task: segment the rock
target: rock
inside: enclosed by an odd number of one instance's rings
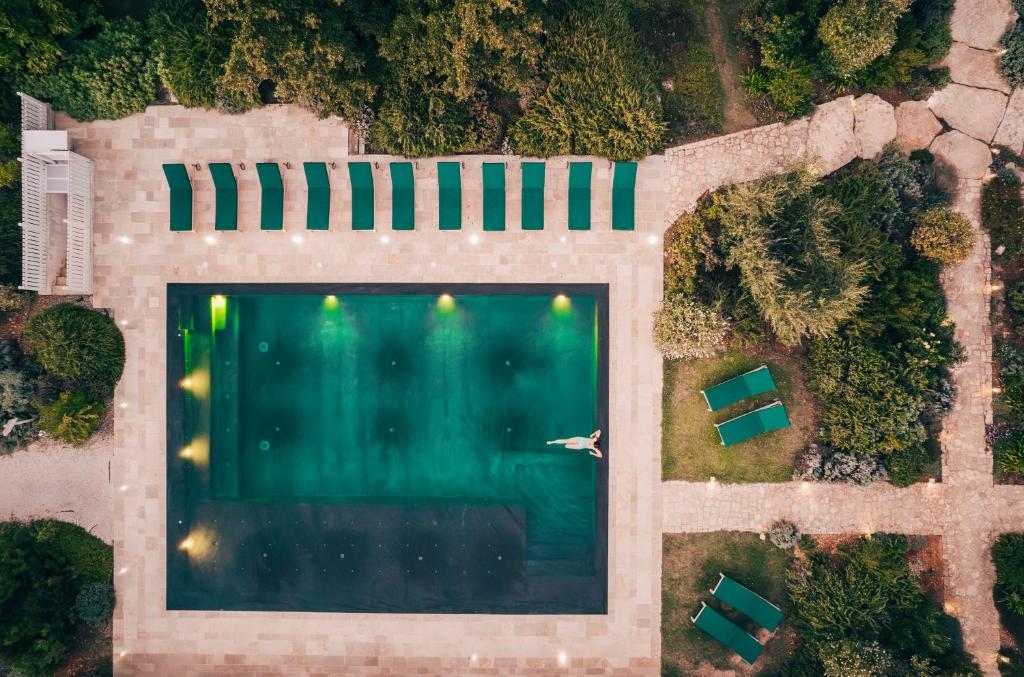
[[[927,147],[942,130],[942,125],[928,107],[927,101],[909,101],[901,104],[895,109],[895,117],[897,125],[896,143],[903,152],[908,153],[914,150]]]
[[[988,173],[988,169],[991,162],[991,154],[986,144],[959,131],[953,130],[937,137],[932,143],[929,148],[938,162],[956,172],[957,176],[962,179],[981,179]]]
[[[950,68],[950,74],[952,82],[970,86],[997,90],[1009,94],[1012,89],[1003,77],[999,62],[998,52],[976,49],[960,42],[954,42],[943,64]]]
[[[1002,36],[1017,19],[1010,0],[957,0],[950,22],[950,27],[953,40],[981,49],[999,49]]]
[[[994,144],[1006,146],[1018,154],[1024,152],[1024,88],[1018,88],[1011,96],[1000,125],[993,140]]]
[[[858,156],[864,158],[872,158],[878,155],[890,141],[896,137],[897,127],[893,106],[874,94],[866,94],[852,101],[855,118],[854,131]]]
[[[833,172],[853,160],[857,155],[857,146],[854,134],[854,121],[853,96],[847,96],[818,106],[810,119],[807,140],[807,154],[818,163],[822,172],[826,174]]]
[[[986,143],[991,141],[1002,119],[1008,97],[1003,93],[991,90],[974,88],[958,84],[952,84],[935,93],[929,98],[928,103],[932,112],[952,127]]]

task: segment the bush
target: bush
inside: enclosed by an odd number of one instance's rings
[[[888,474],[878,457],[834,451],[831,447],[823,448],[816,444],[812,444],[799,456],[793,479],[807,481],[848,482],[859,485],[865,485],[880,481],[888,481]]]
[[[519,154],[543,157],[558,155],[599,155],[614,160],[625,160],[643,157],[662,149],[666,132],[652,66],[641,51],[621,2],[596,4],[572,13],[559,23],[558,31],[551,38],[544,61],[548,83],[544,92],[528,106],[525,112],[510,128],[509,135]]]
[[[27,373],[17,369],[8,368],[0,370],[0,423],[1,428],[8,418],[17,416],[34,410],[33,403],[35,394],[34,381]]]
[[[37,539],[33,525],[12,522],[0,524],[0,635],[3,639],[2,653],[14,660],[14,666],[29,674],[51,674],[68,651],[74,621],[73,607],[78,590],[78,583],[65,555],[45,542]]]
[[[89,533],[78,525],[55,520],[40,520],[32,523],[37,540],[52,547],[66,557],[73,572],[79,580],[87,582],[111,582],[113,574],[113,548]]]
[[[104,406],[100,403],[92,402],[82,395],[64,392],[54,401],[40,407],[38,427],[54,438],[72,445],[80,445],[85,443],[99,425]]]
[[[888,677],[894,673],[895,663],[892,655],[877,642],[859,642],[843,640],[831,645],[823,645],[819,647],[818,657],[823,667],[825,677]]]
[[[20,291],[13,285],[0,285],[0,312],[18,312],[24,310],[29,306],[31,299],[31,295],[25,292]]]
[[[1012,533],[999,536],[992,548],[991,554],[996,570],[995,599],[1013,614],[1024,617],[1024,534]]]
[[[948,266],[963,262],[970,254],[976,241],[971,224],[966,215],[944,208],[928,210],[920,216],[910,238],[910,243],[919,254],[926,258]]]
[[[770,542],[777,547],[784,550],[792,549],[800,541],[801,535],[795,524],[784,520],[779,520],[772,523],[769,528],[767,533],[767,537]]]
[[[790,116],[795,116],[807,114],[812,110],[813,106],[814,89],[811,80],[811,69],[806,65],[800,62],[795,61],[783,64],[767,73],[763,91],[768,95],[776,108]]]
[[[149,54],[141,24],[133,19],[127,18],[112,22],[104,21],[96,38],[76,42],[67,57],[50,73],[29,78],[29,89],[37,96],[49,100],[56,109],[65,111],[79,121],[121,118],[144,110],[154,97],[155,65]]]
[[[666,299],[661,309],[655,314],[654,325],[654,339],[665,359],[692,359],[710,356],[721,349],[728,326],[726,322],[718,312],[682,295],[675,295]]]
[[[912,0],[841,0],[828,10],[818,27],[818,36],[825,48],[825,59],[833,73],[841,79],[848,78],[881,56],[888,54],[896,42],[896,21],[910,6]]]
[[[114,587],[108,583],[102,582],[92,582],[82,587],[75,601],[74,610],[79,619],[94,627],[104,627],[110,620],[114,611],[115,601]]]
[[[1004,245],[1011,256],[1024,250],[1024,201],[1021,197],[1021,179],[1011,170],[1006,168],[997,172],[995,177],[983,185],[981,212],[983,225],[990,235],[993,247]]]
[[[688,212],[681,215],[665,234],[665,268],[664,273],[666,297],[679,293],[691,294],[695,293],[698,273],[703,263],[717,263],[713,248],[713,243],[700,213]]]
[[[1014,26],[1007,32],[1002,41],[1004,51],[1000,58],[1000,63],[1004,77],[1012,85],[1017,87],[1024,86],[1024,19],[1018,19]]]
[[[370,138],[374,148],[384,152],[411,157],[442,155],[473,151],[482,145],[481,132],[475,128],[467,106],[448,94],[436,91],[410,88],[396,81],[386,88],[384,101],[370,125]]]
[[[66,303],[47,308],[28,320],[22,338],[26,348],[46,371],[54,376],[80,386],[84,392],[98,399],[109,396],[120,377],[124,366],[125,352],[123,336],[113,321],[101,313],[75,305]]]
[[[150,9],[148,24],[148,36],[154,55],[158,75],[163,83],[183,105],[188,107],[221,108],[232,110],[245,109],[244,102],[226,102],[217,86],[224,73],[224,65],[230,51],[233,34],[229,25],[212,26],[203,4],[187,0],[161,0]]]
[[[21,283],[22,236],[20,227],[21,213],[20,190],[0,190],[0,284],[16,285]]]
[[[7,369],[17,367],[23,362],[23,355],[20,347],[16,339],[12,338],[8,338],[0,341],[0,369]]]

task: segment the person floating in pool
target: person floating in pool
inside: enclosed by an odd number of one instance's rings
[[[587,450],[589,454],[597,458],[603,458],[602,452],[598,449],[597,444],[601,434],[601,430],[596,430],[588,437],[579,436],[563,439],[559,439],[547,441],[547,445],[557,444],[562,445],[571,450]]]

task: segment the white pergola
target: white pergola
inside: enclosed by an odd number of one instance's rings
[[[92,293],[93,164],[91,160],[73,152],[67,131],[54,130],[52,111],[48,104],[20,92],[22,122],[22,146],[20,159],[22,166],[22,282],[19,288],[43,294],[79,295]]]

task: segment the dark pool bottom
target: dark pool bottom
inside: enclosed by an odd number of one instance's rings
[[[545,445],[544,440],[602,429],[607,452],[607,288],[584,285],[170,285],[168,308],[168,609],[412,613],[602,614],[607,612],[607,462]]]

